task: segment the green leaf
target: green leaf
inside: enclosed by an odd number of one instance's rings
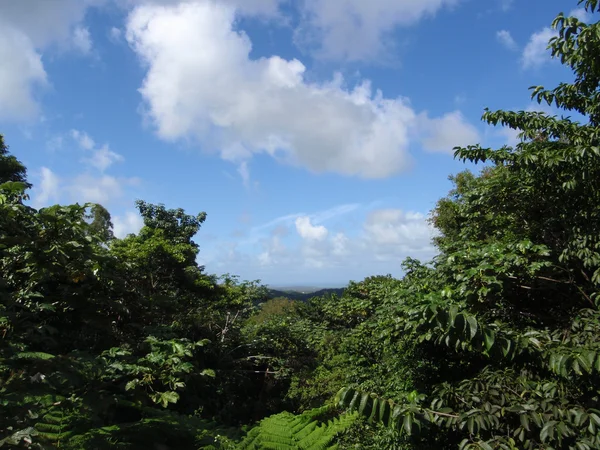
[[[403,423],[403,428],[405,432],[409,435],[411,435],[412,434],[412,430],[413,418],[411,414],[408,414],[404,416]]]
[[[470,331],[470,338],[473,339],[477,333],[478,327],[477,319],[475,317],[471,316],[465,316],[466,320],[469,325]]]
[[[555,426],[558,423],[555,421],[550,421],[545,424],[540,433],[540,438],[541,442],[545,442],[548,438],[548,437],[552,438],[554,434],[554,430]]]
[[[494,331],[489,329],[485,329],[484,334],[484,339],[486,350],[489,351],[492,347],[494,343],[495,339],[495,335]]]

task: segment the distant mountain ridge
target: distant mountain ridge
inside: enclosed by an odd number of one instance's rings
[[[312,298],[331,294],[335,294],[341,296],[346,288],[323,288],[301,287],[283,287],[278,289],[269,289],[269,298],[285,297],[292,300],[307,301]]]

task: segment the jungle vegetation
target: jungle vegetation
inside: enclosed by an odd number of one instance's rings
[[[375,276],[349,284],[341,295],[329,294],[304,301],[283,298],[269,299],[269,291],[258,282],[242,282],[234,276],[212,276],[195,262],[200,248],[192,239],[207,217],[140,201],[136,204],[145,224],[139,233],[120,239],[113,237],[110,213],[99,204],[56,205],[36,210],[28,205],[27,171],[0,137],[0,447],[43,449],[452,449],[600,449],[600,25],[558,15],[553,24],[558,34],[549,43],[553,56],[572,72],[572,79],[551,88],[532,86],[532,98],[567,115],[525,111],[484,111],[484,122],[520,131],[520,143],[495,149],[475,145],[454,150],[457,159],[483,164],[479,173],[465,171],[451,176],[454,188],[431,212],[438,255],[431,261],[404,260],[404,277]],[[598,0],[578,1],[591,14],[599,12]]]

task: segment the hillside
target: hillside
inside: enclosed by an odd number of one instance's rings
[[[340,296],[344,293],[345,288],[305,288],[299,287],[297,288],[291,288],[269,289],[269,298],[285,297],[294,300],[307,301],[312,298],[332,294]]]

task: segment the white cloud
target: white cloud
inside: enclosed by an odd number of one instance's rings
[[[298,217],[295,222],[297,232],[303,239],[310,240],[323,240],[328,236],[328,231],[326,227],[322,225],[314,226],[311,222],[310,217],[305,216],[303,217]]]
[[[0,17],[6,23],[10,24],[31,38],[34,48],[44,48],[51,44],[66,45],[73,37],[73,31],[84,19],[87,9],[91,6],[97,6],[103,4],[105,0],[21,0],[17,1],[0,1]]]
[[[255,252],[238,243],[224,243],[216,248],[212,255],[204,254],[203,262],[209,271],[227,270],[237,272],[244,278],[252,279],[259,278],[272,283],[297,282],[303,278],[306,282],[333,283],[350,279],[361,279],[370,275],[392,273],[400,276],[400,262],[408,256],[424,260],[430,260],[436,252],[430,240],[435,233],[423,214],[395,209],[377,209],[369,211],[359,230],[339,231],[330,234],[326,229],[314,233],[319,239],[302,239],[298,244],[292,239],[287,241],[284,235],[275,231],[281,225],[273,225],[270,235],[260,241],[260,251]],[[309,216],[302,216],[298,222],[301,229],[314,230],[315,226],[309,217],[317,217],[319,213]]]
[[[90,53],[92,49],[92,43],[90,33],[88,29],[81,26],[77,26],[73,31],[72,41],[74,48],[83,54],[86,55]]]
[[[57,203],[63,204],[76,202],[81,204],[89,202],[94,203],[99,203],[106,207],[123,198],[126,194],[130,194],[129,190],[139,184],[139,179],[134,177],[128,178],[120,178],[108,175],[95,176],[89,173],[84,173],[73,177],[59,176],[49,168],[41,167],[38,178],[34,185],[32,192],[32,204],[37,208]]]
[[[120,42],[122,38],[123,33],[121,29],[113,26],[109,31],[108,34],[109,40],[114,43]]]
[[[81,26],[86,11],[90,6],[102,4],[105,0],[24,0],[12,1],[0,1],[0,86],[0,119],[22,120],[31,119],[38,114],[40,108],[36,96],[38,88],[47,84],[47,77],[40,54],[52,46],[65,49],[74,48],[85,53],[92,49],[87,29]]]
[[[44,87],[47,83],[47,75],[43,66],[40,54],[36,52],[28,36],[19,30],[2,21],[1,8],[0,10],[0,120],[23,120],[30,119],[37,115],[39,108],[36,98],[36,92],[39,87]]]
[[[530,38],[523,51],[521,60],[523,68],[527,69],[539,67],[551,61],[550,52],[547,48],[550,39],[556,36],[557,32],[548,27],[547,27],[542,30],[533,34]]]
[[[297,32],[297,40],[303,45],[315,50],[316,55],[323,58],[341,60],[375,60],[388,52],[390,40],[389,34],[399,27],[412,25],[426,17],[433,17],[440,9],[457,5],[460,0],[335,0],[305,0],[302,4],[303,19]]]
[[[113,231],[114,235],[118,238],[124,238],[129,234],[136,233],[142,228],[143,224],[143,220],[139,213],[135,211],[127,211],[124,215],[120,216],[116,216],[112,218],[113,226]]]
[[[124,160],[123,156],[109,149],[109,146],[106,144],[101,147],[93,152],[92,157],[85,159],[88,163],[100,171],[103,172],[113,164],[117,162],[121,162]]]
[[[42,167],[40,170],[39,181],[34,186],[32,194],[32,204],[37,208],[48,206],[52,203],[56,203],[60,197],[60,178],[50,169],[46,167]]]
[[[234,30],[235,10],[216,3],[186,4],[167,8],[140,6],[133,11],[128,20],[126,37],[130,45],[141,58],[148,70],[140,91],[144,99],[148,117],[153,121],[161,138],[168,140],[195,138],[206,148],[218,150],[224,159],[238,162],[246,160],[254,153],[265,152],[280,160],[305,167],[314,172],[328,171],[368,178],[380,178],[401,172],[410,166],[409,134],[415,125],[415,113],[404,98],[387,99],[379,92],[372,92],[369,82],[365,81],[353,88],[346,87],[341,74],[324,83],[310,83],[305,78],[305,67],[298,59],[286,60],[277,56],[250,60],[251,42],[245,33]]]
[[[506,48],[510,50],[517,50],[518,46],[516,42],[509,31],[507,30],[501,30],[496,33],[496,37],[499,42]]]
[[[217,3],[223,6],[235,9],[239,15],[275,19],[273,18],[283,19],[280,9],[280,4],[289,2],[289,0],[199,0],[125,0],[124,4],[129,8],[142,5],[157,6],[163,6],[167,7],[185,3]]]
[[[579,8],[572,10],[568,15],[568,16],[577,18],[579,21],[587,23],[591,22],[592,18],[592,14],[587,11],[583,8]]]
[[[136,178],[119,178],[108,175],[94,176],[88,173],[84,173],[69,181],[65,186],[65,190],[69,195],[71,201],[83,203],[88,202],[101,204],[106,206],[115,200],[123,197],[126,187],[138,185],[139,180]]]
[[[85,132],[73,129],[70,133],[72,138],[76,141],[81,148],[85,150],[91,150],[95,147],[95,143],[93,139]]]
[[[332,246],[332,251],[333,255],[338,256],[343,256],[349,253],[348,246],[350,241],[348,237],[343,233],[339,232],[334,235],[331,240]]]
[[[111,150],[107,143],[97,149],[96,142],[84,131],[72,129],[70,133],[71,136],[82,149],[93,154],[89,157],[86,157],[82,160],[102,172],[103,172],[115,163],[124,161],[123,156]]]
[[[395,253],[402,254],[421,253],[428,250],[432,251],[431,240],[434,232],[432,227],[427,223],[426,218],[423,214],[412,212],[405,212],[399,209],[383,209],[371,212],[364,223],[366,239],[370,246],[374,248],[379,258],[394,257]]]
[[[421,142],[425,150],[435,152],[439,152],[452,153],[454,147],[472,145],[480,142],[480,135],[477,129],[467,121],[460,111],[455,111],[446,114],[439,118],[430,118],[425,114],[419,115],[420,126],[425,136]]]
[[[242,179],[243,183],[246,188],[250,188],[250,173],[247,161],[242,161],[239,166],[237,171]]]

